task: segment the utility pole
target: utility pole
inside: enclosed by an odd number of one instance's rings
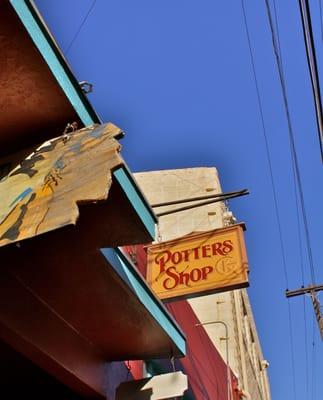
[[[319,301],[317,297],[317,292],[322,291],[323,289],[323,285],[310,285],[307,287],[302,287],[298,289],[294,290],[286,290],[285,294],[287,298],[306,294],[310,294],[314,310],[318,324],[320,332],[321,338],[323,341],[323,316],[321,312],[321,306]]]

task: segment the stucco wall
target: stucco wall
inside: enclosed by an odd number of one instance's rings
[[[228,340],[228,353],[230,367],[239,379],[240,388],[248,392],[253,400],[270,400],[269,384],[266,369],[262,367],[267,364],[262,363],[263,357],[247,292],[245,289],[200,297],[188,301],[201,322],[222,321],[228,326],[228,338],[226,338],[224,324],[216,323],[203,326],[211,340],[218,349],[224,360],[226,360],[226,340]],[[184,169],[156,171],[136,173],[135,177],[148,200],[152,205],[164,202],[213,194],[222,192],[216,168],[202,167]],[[223,201],[160,217],[158,227],[158,241],[170,240],[197,231],[204,231],[222,227],[227,223],[228,219],[227,209]],[[157,214],[166,210],[170,210],[183,206],[183,204],[154,208]]]

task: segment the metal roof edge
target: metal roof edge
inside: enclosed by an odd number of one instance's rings
[[[68,99],[86,127],[95,123],[101,123],[100,119],[80,87],[78,82],[69,67],[62,53],[58,47],[48,28],[44,22],[32,0],[10,0],[10,3],[19,17],[36,46]],[[124,167],[121,171],[114,174],[138,214],[143,222],[152,239],[155,240],[155,225],[157,219],[154,213],[128,168]]]
[[[120,167],[114,170],[113,173],[114,176],[119,183],[125,193],[135,209],[135,210],[143,222],[152,239],[155,240],[155,225],[158,221],[156,216],[150,205],[144,195],[141,191],[131,172],[125,164]]]
[[[101,123],[100,119],[82,90],[77,80],[73,74],[65,59],[34,4],[32,0],[10,0],[10,3],[19,17],[25,28],[47,64],[60,86],[71,103],[85,126],[95,123]]]
[[[167,310],[163,304],[152,291],[146,282],[127,257],[120,248],[104,248],[100,250],[104,256],[111,264],[111,265],[120,276],[120,269],[126,284],[134,291],[138,298],[175,344],[182,356],[186,355],[186,347],[185,345],[186,339],[185,335],[175,320]]]

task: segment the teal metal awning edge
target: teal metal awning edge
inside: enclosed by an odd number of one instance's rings
[[[152,241],[155,240],[155,225],[157,222],[157,218],[154,213],[145,197],[138,187],[133,176],[126,165],[124,165],[113,171],[113,175],[120,185],[133,207],[145,226],[152,239]]]
[[[117,273],[134,293],[156,321],[166,333],[175,345],[182,356],[185,356],[186,352],[186,339],[184,334],[173,318],[158,298],[153,293],[143,278],[133,265],[131,262],[119,248],[111,249],[113,248],[104,248],[100,250],[104,256]]]
[[[78,82],[68,66],[64,57],[46,27],[32,2],[28,0],[10,0],[10,2],[40,53],[75,110],[84,124],[86,126],[101,122],[99,118],[81,89]]]
[[[38,13],[32,1],[28,0],[10,0],[10,2],[45,61],[68,99],[85,126],[101,122],[79,85],[76,79],[67,64],[65,59]],[[156,217],[137,185],[131,173],[125,165],[119,170],[115,171],[114,175],[124,191],[135,210],[144,224],[153,241],[155,237],[155,224],[157,221]]]

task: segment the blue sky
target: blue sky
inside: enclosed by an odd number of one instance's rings
[[[122,140],[124,157],[133,171],[203,166],[217,166],[224,191],[247,188],[252,192],[249,196],[231,201],[230,205],[238,218],[247,224],[246,238],[250,265],[250,296],[265,358],[270,362],[269,373],[273,400],[319,400],[322,387],[323,350],[315,320],[313,330],[313,313],[310,299],[301,297],[290,300],[293,349],[291,343],[288,302],[285,297],[286,282],[269,166],[240,0],[215,1],[211,0],[97,0],[77,37],[73,40],[93,0],[61,1],[36,0],[37,5],[78,79],[93,83],[94,91],[89,98],[103,121],[111,121],[125,130],[127,136]],[[306,285],[311,281],[307,249],[301,215],[301,241],[298,234],[296,201],[287,125],[264,0],[246,0],[245,5],[261,98],[280,221],[289,289],[300,287],[303,283],[301,269],[303,264]],[[322,260],[323,193],[322,182],[323,166],[321,162],[312,95],[297,0],[276,1],[277,15],[288,98],[303,188],[317,283],[323,283]],[[312,0],[311,4],[319,68],[323,66],[319,0]]]

